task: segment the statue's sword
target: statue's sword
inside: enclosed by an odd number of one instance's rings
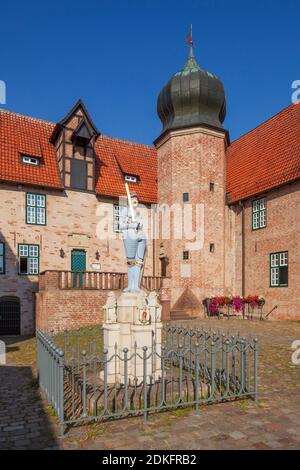
[[[129,189],[128,184],[126,181],[125,185],[128,201],[129,206],[132,219],[132,222],[135,222],[135,217],[133,208],[131,199]]]

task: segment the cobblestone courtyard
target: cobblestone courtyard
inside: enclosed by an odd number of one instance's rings
[[[202,407],[198,415],[193,409],[183,409],[151,416],[147,425],[143,425],[143,418],[134,418],[106,423],[77,427],[70,430],[64,439],[57,439],[58,432],[57,421],[51,409],[42,398],[37,386],[35,360],[35,338],[6,338],[8,349],[6,366],[0,366],[0,449],[19,449],[23,448],[42,449],[145,449],[149,450],[164,449],[300,449],[300,367],[291,363],[292,350],[291,345],[294,340],[300,340],[300,322],[267,322],[217,319],[190,322],[189,326],[210,328],[230,333],[257,334],[260,341],[260,395],[258,404],[247,400]]]

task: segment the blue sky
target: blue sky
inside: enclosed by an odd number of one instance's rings
[[[139,0],[29,1],[13,1],[0,4],[0,79],[7,83],[7,101],[3,108],[53,121],[60,120],[79,97],[83,99],[99,130],[111,136],[151,144],[160,133],[161,125],[156,113],[156,101],[159,91],[172,74],[181,69],[188,53],[185,39],[192,21],[196,56],[200,66],[216,74],[223,80],[227,98],[227,118],[224,124],[233,140],[291,103],[291,82],[300,79],[300,49],[299,33],[300,0]]]

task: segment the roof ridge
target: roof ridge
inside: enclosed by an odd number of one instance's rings
[[[4,109],[0,109],[0,113],[7,114],[11,114],[20,118],[22,118],[27,120],[31,120],[35,121],[40,122],[51,125],[55,125],[56,123],[56,122],[43,119],[34,117],[27,115],[15,112],[10,110]]]
[[[232,142],[230,144],[228,148],[229,148],[238,141],[257,129],[268,122],[275,118],[282,113],[290,108],[295,105],[295,103],[291,103],[291,104],[283,108],[279,111],[273,115],[263,121],[259,124],[253,128],[249,130],[236,139]]]
[[[43,119],[34,117],[24,114],[19,113],[9,110],[1,108],[0,109],[0,113],[6,114],[10,114],[26,120],[31,120],[51,125],[56,125],[57,123],[58,122]],[[100,134],[99,138],[103,137],[111,140],[125,143],[151,149],[151,150],[155,150],[155,147],[150,145],[137,142],[110,136],[103,133]]]
[[[117,141],[133,145],[135,145],[148,148],[152,150],[155,150],[155,147],[150,145],[137,142],[124,139],[122,139],[110,136],[103,133],[102,132],[99,138],[99,139],[104,138],[102,137],[115,141]]]

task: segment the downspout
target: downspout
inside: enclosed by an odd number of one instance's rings
[[[242,209],[242,295],[244,298],[245,294],[245,207],[243,202],[239,200],[239,204]]]
[[[155,248],[156,242],[156,219],[157,209],[157,205],[152,204],[151,206],[152,218],[152,225],[153,223],[152,230],[152,247],[153,253],[152,251],[153,261],[153,277],[155,277],[156,273],[156,252]]]

